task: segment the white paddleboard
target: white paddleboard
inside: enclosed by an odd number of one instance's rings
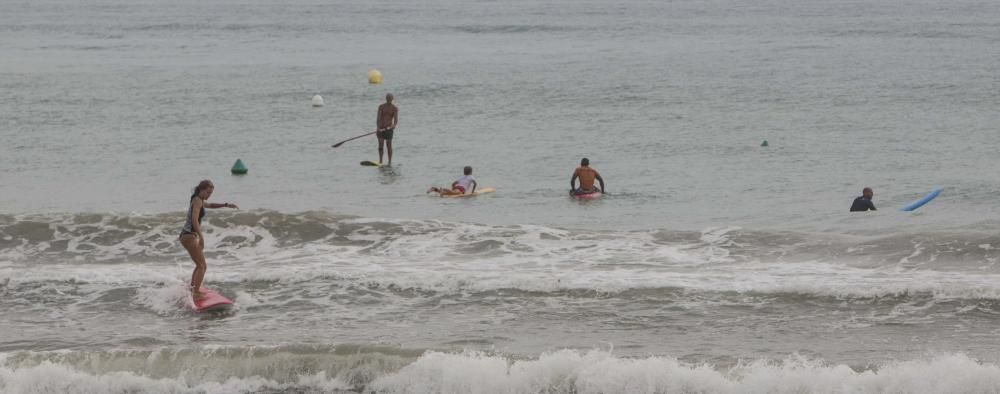
[[[491,187],[486,187],[475,191],[474,193],[450,195],[446,195],[442,194],[441,197],[446,198],[460,198],[476,196],[483,194],[491,193],[495,191],[495,189]]]

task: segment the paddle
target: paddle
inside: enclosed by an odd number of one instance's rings
[[[378,131],[374,131],[365,134],[350,138],[346,140],[340,142],[331,146],[334,148],[336,148],[347,142],[360,138],[376,133]]]

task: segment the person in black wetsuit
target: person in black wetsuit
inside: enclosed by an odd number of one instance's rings
[[[877,210],[871,200],[873,196],[873,190],[869,187],[863,188],[863,195],[856,198],[850,208],[850,212],[860,212],[872,210],[872,211]]]

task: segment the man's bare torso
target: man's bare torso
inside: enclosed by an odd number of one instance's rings
[[[398,110],[396,106],[390,103],[385,103],[380,105],[378,111],[378,115],[377,128],[380,130],[393,127],[394,126],[393,121],[396,116]]]

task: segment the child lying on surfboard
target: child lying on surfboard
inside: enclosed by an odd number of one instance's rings
[[[428,189],[427,193],[435,192],[442,196],[455,195],[462,195],[467,193],[471,194],[475,192],[478,185],[476,181],[472,176],[472,167],[467,165],[464,169],[464,175],[452,183],[451,188],[444,188],[432,187]]]

